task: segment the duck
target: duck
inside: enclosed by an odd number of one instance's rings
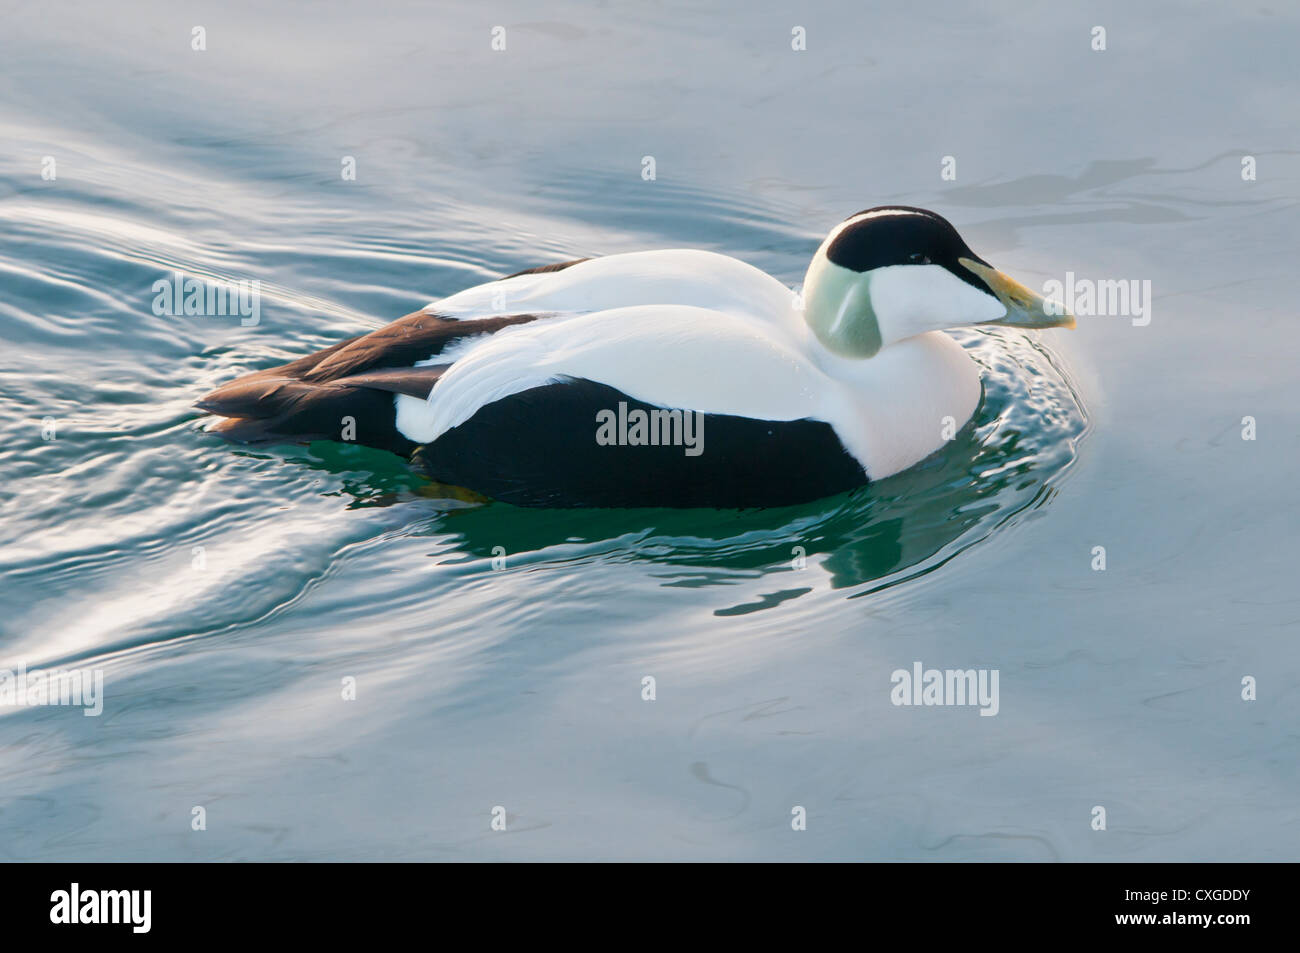
[[[982,393],[979,367],[947,330],[986,325],[1034,330],[1075,327],[1073,316],[976,255],[948,221],[933,211],[909,206],[875,206],[833,226],[815,251],[798,291],[738,258],[698,248],[641,251],[541,265],[459,291],[383,327],[278,366],[243,375],[202,397],[196,408],[219,419],[209,430],[242,444],[331,440],[358,443],[403,455],[433,482],[515,506],[567,508],[590,507],[748,508],[796,505],[849,492],[908,470],[935,453],[974,418]]]

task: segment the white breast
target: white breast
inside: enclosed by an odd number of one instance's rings
[[[847,396],[847,406],[838,420],[831,420],[847,449],[862,461],[870,478],[878,480],[902,471],[940,449],[973,415],[978,405],[981,391],[978,367],[957,342],[943,332],[928,332],[894,343],[867,360],[841,358],[822,352],[819,362]]]

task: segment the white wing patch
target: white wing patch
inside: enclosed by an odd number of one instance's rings
[[[655,305],[607,310],[544,325],[522,325],[496,335],[461,359],[441,378],[426,401],[403,396],[397,398],[397,428],[410,439],[424,444],[470,419],[481,407],[508,396],[570,376],[609,385],[633,398],[653,405],[771,420],[825,419],[828,395],[834,396],[837,385],[778,334],[766,334],[762,326],[728,313],[696,307]]]

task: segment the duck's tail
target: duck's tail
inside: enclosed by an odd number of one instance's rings
[[[417,446],[396,428],[395,394],[426,398],[449,364],[415,366],[416,362],[438,355],[449,342],[471,335],[495,332],[505,326],[535,319],[535,315],[513,315],[462,321],[418,311],[372,333],[344,341],[287,364],[245,375],[212,391],[195,404],[199,409],[224,418],[211,429],[229,439],[245,443],[298,442],[320,439],[360,443],[408,455]]]
[[[293,363],[237,378],[207,395],[195,404],[200,409],[223,418],[210,431],[242,443],[301,442],[319,439],[359,443],[407,455],[417,446],[396,429],[395,393],[425,398],[447,365],[398,369],[385,369],[319,382],[293,375]]]

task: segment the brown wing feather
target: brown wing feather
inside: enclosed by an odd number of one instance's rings
[[[265,412],[252,415],[249,403],[274,399],[285,382],[296,381],[319,385],[378,370],[392,368],[410,370],[415,363],[438,355],[447,344],[464,337],[493,333],[505,327],[534,320],[539,316],[532,314],[509,315],[470,320],[457,320],[417,311],[371,333],[344,341],[289,363],[248,374],[218,388],[203,398],[199,406],[212,412],[229,416],[266,416]],[[393,377],[373,379],[391,385]],[[392,390],[392,386],[382,386],[378,389]]]
[[[534,320],[538,316],[533,314],[511,315],[468,320],[453,319],[426,312],[416,312],[401,318],[382,328],[348,342],[341,348],[322,355],[322,359],[299,376],[305,381],[324,382],[375,368],[408,366],[438,354],[447,343],[465,336],[493,333],[505,327]]]
[[[417,362],[435,357],[450,343],[466,337],[494,333],[502,328],[535,320],[539,314],[521,314],[459,320],[417,311],[373,332],[347,340],[288,363],[239,377],[207,394],[195,405],[201,410],[232,419],[218,424],[215,431],[236,440],[313,439],[321,436],[338,440],[339,421],[347,416],[356,420],[358,441],[407,453],[414,446],[396,431],[392,393],[425,398],[448,365],[413,366]]]

